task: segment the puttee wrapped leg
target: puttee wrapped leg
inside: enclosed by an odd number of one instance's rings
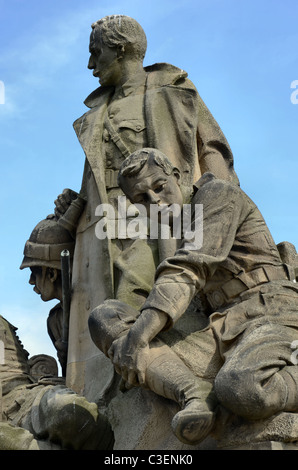
[[[217,401],[211,383],[195,376],[173,350],[157,337],[150,344],[150,361],[145,374],[145,387],[159,395],[177,402],[182,409],[174,417],[172,421],[172,428],[174,433],[180,441],[189,444],[198,444],[210,433],[214,425]],[[92,339],[99,348],[106,354],[114,340],[120,336],[127,333],[140,313],[134,309],[118,300],[109,300],[94,310],[89,319],[89,327]]]

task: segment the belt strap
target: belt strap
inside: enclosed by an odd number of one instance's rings
[[[278,280],[293,280],[291,270],[288,265],[274,266],[267,265],[248,272],[243,272],[239,274],[234,278],[228,281],[218,288],[207,293],[206,294],[209,304],[215,309],[223,306],[229,304],[232,300],[236,298],[243,292],[268,282]]]
[[[118,148],[124,157],[128,157],[132,152],[130,152],[130,151],[122,140],[120,136],[116,131],[113,126],[107,115],[104,124],[110,135],[111,139],[113,142]]]

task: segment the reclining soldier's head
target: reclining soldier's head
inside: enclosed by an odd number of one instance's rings
[[[148,215],[149,215],[151,204],[170,206],[174,204],[179,205],[181,209],[183,203],[183,199],[180,186],[180,173],[178,169],[173,166],[165,155],[156,149],[146,148],[137,151],[130,155],[123,163],[120,169],[118,179],[118,183],[120,187],[132,203],[143,204],[146,208]]]
[[[42,301],[48,301],[54,299],[62,300],[61,260],[61,252],[64,250],[69,250],[71,258],[74,250],[74,241],[68,231],[58,224],[54,217],[50,216],[37,224],[26,243],[24,249],[24,257],[20,269],[31,268],[31,274],[29,283],[34,286],[34,291],[41,296]]]

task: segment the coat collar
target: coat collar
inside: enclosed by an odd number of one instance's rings
[[[175,85],[179,80],[187,78],[187,72],[177,67],[170,64],[164,63],[158,63],[153,65],[145,67],[144,69],[147,75],[150,74],[150,87],[153,87],[169,85]],[[97,106],[100,102],[102,96],[113,92],[115,87],[103,87],[101,86],[96,89],[88,96],[84,102],[85,105],[91,109]],[[132,86],[131,80],[122,87],[125,95]]]

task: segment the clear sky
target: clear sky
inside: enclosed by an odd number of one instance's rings
[[[0,84],[4,85],[5,100],[0,99],[1,213],[0,313],[19,328],[19,336],[32,356],[41,352],[57,356],[46,333],[46,319],[48,312],[57,302],[43,303],[28,284],[30,269],[19,270],[25,243],[35,225],[53,211],[55,198],[66,187],[79,191],[83,169],[84,155],[72,127],[73,122],[87,110],[83,103],[87,95],[98,86],[97,80],[87,68],[89,39],[91,23],[109,14],[125,14],[135,18],[143,27],[147,35],[148,49],[144,65],[160,62],[171,63],[187,71],[202,97],[221,127],[233,151],[236,169],[243,189],[257,204],[265,217],[276,243],[287,240],[298,246],[297,181],[298,168],[297,147],[298,104],[294,104],[297,95],[290,85],[298,79],[298,0],[147,0],[0,0]]]

